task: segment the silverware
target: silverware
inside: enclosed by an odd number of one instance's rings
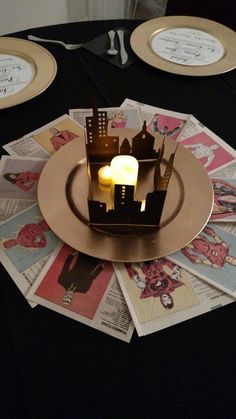
[[[51,43],[56,44],[58,44],[62,46],[66,49],[69,50],[73,50],[81,48],[84,45],[82,44],[69,44],[62,42],[64,41],[56,40],[41,38],[32,35],[28,35],[28,40],[43,42]]]
[[[124,40],[124,30],[120,29],[119,29],[116,31],[119,39],[120,46],[120,50],[121,64],[123,65],[127,63],[128,59],[128,55],[125,49]]]
[[[108,33],[108,34],[110,41],[110,48],[106,51],[108,55],[117,55],[119,51],[115,48],[114,44],[115,32],[114,30],[110,30]]]

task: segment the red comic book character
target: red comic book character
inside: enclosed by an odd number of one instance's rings
[[[19,245],[23,247],[30,248],[41,248],[46,246],[46,239],[45,232],[51,229],[49,227],[45,220],[43,220],[38,223],[33,223],[25,224],[18,233],[15,239],[9,239],[3,242],[3,246],[7,249],[11,248],[14,246]]]
[[[184,285],[180,278],[180,268],[172,262],[166,259],[162,258],[162,259],[153,261],[140,264],[127,264],[127,271],[129,275],[136,283],[138,287],[142,290],[140,298],[155,297],[159,297],[160,301],[164,308],[169,309],[174,306],[174,302],[173,298],[171,294],[175,291],[175,289],[183,285]]]
[[[50,141],[53,147],[56,151],[64,145],[71,141],[72,140],[78,137],[78,135],[68,130],[63,130],[59,131],[57,128],[53,127],[48,130],[53,134],[52,137],[51,136]]]
[[[210,227],[208,226],[204,228],[202,233],[184,248],[180,250],[192,263],[197,264],[203,264],[210,267],[217,268],[222,268],[226,262],[236,267],[236,257],[229,255],[229,245]]]
[[[40,173],[37,173],[29,171],[24,171],[26,172],[14,173],[5,173],[3,176],[4,179],[10,182],[15,185],[19,188],[24,191],[29,191],[33,186],[37,182],[38,182],[40,175]]]

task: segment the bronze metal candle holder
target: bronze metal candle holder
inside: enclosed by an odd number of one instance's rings
[[[138,227],[145,228],[159,227],[161,217],[167,192],[169,182],[173,168],[174,159],[177,147],[166,161],[164,155],[166,138],[162,136],[162,142],[159,148],[155,150],[155,137],[147,131],[146,122],[144,123],[141,131],[137,133],[131,138],[124,138],[122,142],[117,135],[111,135],[108,132],[108,120],[106,111],[100,111],[94,106],[92,116],[86,118],[86,152],[89,181],[89,195],[88,199],[89,221],[89,225],[101,228],[110,227],[113,231],[121,228],[126,232]],[[112,159],[117,156],[133,156],[139,161],[139,172],[137,185],[131,185],[125,182],[113,184],[114,189],[113,194],[109,193],[109,188],[104,188],[101,194],[101,189],[98,184],[98,171],[103,163],[110,164]],[[142,205],[145,200],[145,207]]]

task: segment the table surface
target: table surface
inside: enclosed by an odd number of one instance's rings
[[[1,297],[0,345],[2,388],[1,415],[2,419],[50,419],[54,418],[73,419],[170,418],[233,418],[235,410],[235,371],[236,341],[235,337],[236,321],[236,305],[232,304],[140,339],[135,332],[129,344],[123,342],[40,306],[31,309],[3,267],[1,267],[0,293]],[[185,77],[164,72],[150,66],[138,59],[126,69],[120,69],[85,50],[67,51],[57,45],[43,44],[56,57],[58,72],[54,81],[47,90],[35,98],[17,106],[0,111],[0,131],[1,145],[16,139],[66,113],[73,108],[91,108],[91,98],[96,95],[99,107],[118,106],[127,98],[166,109],[192,114],[234,148],[236,139],[236,70],[212,77]],[[25,39],[29,33],[39,36],[64,40],[69,43],[85,42],[120,25],[132,31],[141,21],[118,21],[114,20],[65,24],[34,29],[10,35]]]

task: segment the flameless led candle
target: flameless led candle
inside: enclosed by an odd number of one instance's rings
[[[132,156],[125,155],[121,155],[113,158],[110,165],[111,171],[111,183],[113,188],[115,184],[129,185],[133,185],[136,189],[137,184],[138,172],[139,165],[137,159],[136,159]]]
[[[100,185],[105,186],[109,186],[111,182],[111,169],[109,165],[108,165],[101,167],[98,172],[98,181]]]
[[[146,200],[145,199],[140,202],[142,202],[141,205],[141,212],[144,211],[145,211],[146,204]]]

